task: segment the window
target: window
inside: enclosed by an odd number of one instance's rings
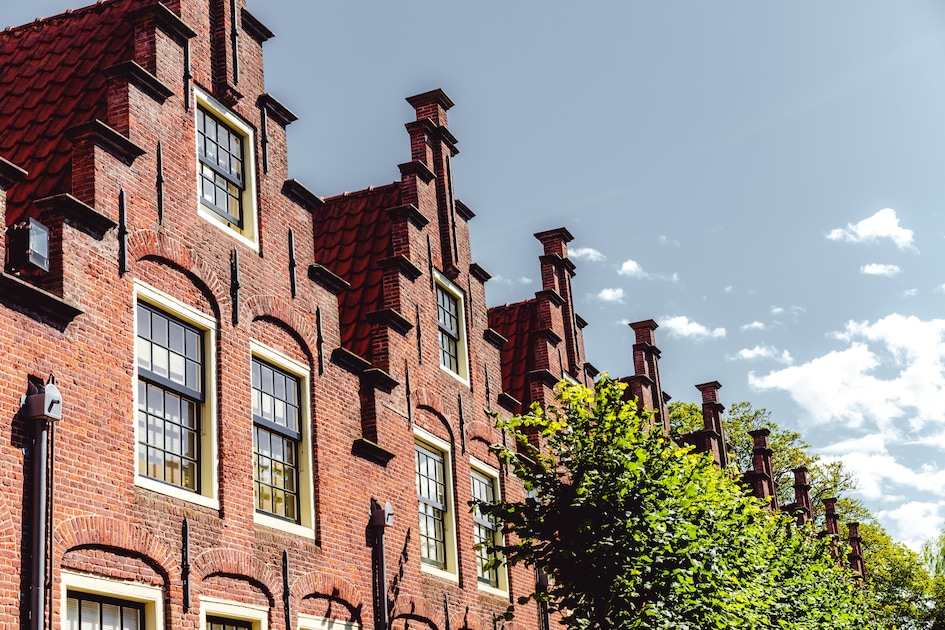
[[[494,559],[502,559],[499,555],[484,548],[476,548],[476,554],[478,585],[480,590],[489,591],[504,597],[508,595],[508,575],[504,565],[488,566]],[[492,503],[500,497],[499,474],[498,470],[474,458],[471,458],[471,473],[472,499]],[[502,543],[502,536],[495,522],[474,509],[473,516],[474,544],[478,545],[486,543]]]
[[[208,617],[206,626],[207,630],[252,630],[252,625],[250,622],[238,620],[234,620],[218,617]]]
[[[248,124],[199,88],[195,91],[196,105],[195,110],[198,204],[199,214],[242,240],[252,248],[258,249],[256,210],[253,130]]]
[[[197,107],[197,140],[200,176],[200,194],[201,202],[238,227],[242,227],[242,198],[245,188],[244,163],[244,138],[222,122],[212,113],[202,106]]]
[[[207,316],[143,284],[136,283],[136,421],[137,467],[136,483],[154,490],[216,508],[216,450],[213,417],[213,381],[207,376],[213,373],[211,348],[215,322]]]
[[[268,630],[269,608],[252,604],[219,599],[208,596],[201,596],[200,601],[201,608],[200,612],[201,620],[200,627],[204,630]]]
[[[62,607],[65,623],[63,627],[69,630],[159,630],[163,628],[163,599],[161,587],[105,578],[62,570]]]
[[[440,274],[436,274],[436,291],[439,347],[440,355],[440,364],[443,369],[465,381],[467,374],[467,361],[465,343],[465,329],[463,307],[463,299],[461,291]]]
[[[144,605],[116,599],[75,592],[70,592],[67,597],[67,605],[66,614],[67,622],[69,630],[143,630]]]
[[[195,492],[199,492],[199,474],[200,408],[204,398],[203,333],[198,329],[143,302],[137,304],[138,429],[138,473]]]
[[[477,573],[479,582],[495,587],[499,586],[498,573],[498,566],[488,566],[496,557],[496,553],[479,545],[493,544],[497,542],[497,528],[493,519],[482,514],[477,509],[473,511],[474,531],[474,541],[476,545]],[[495,501],[496,495],[496,481],[494,477],[485,475],[476,470],[471,471],[472,493],[473,500],[491,503]]]
[[[419,536],[421,565],[423,569],[453,580],[457,579],[457,562],[453,521],[450,455],[449,444],[416,427],[417,439],[415,447],[416,480],[419,514]]]
[[[308,391],[308,367],[276,351],[252,341],[251,346],[254,492],[255,516],[256,522],[309,537],[313,537],[314,521],[312,479],[313,464]]]
[[[359,626],[356,622],[350,621],[342,621],[337,619],[331,618],[320,617],[299,613],[298,618],[298,626],[300,630],[359,630]]]
[[[252,364],[252,407],[254,426],[254,498],[257,510],[295,522],[299,521],[299,444],[301,439],[300,426],[299,379],[254,357]]]
[[[442,453],[429,449],[420,444],[416,444],[417,487],[418,491],[420,524],[419,531],[422,561],[441,569],[446,568],[446,543],[445,530],[446,508],[446,488],[444,458]]]

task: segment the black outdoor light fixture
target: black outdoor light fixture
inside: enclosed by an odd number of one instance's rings
[[[8,231],[9,236],[8,251],[8,266],[13,272],[24,273],[49,272],[49,229],[34,218],[30,218],[11,227]]]

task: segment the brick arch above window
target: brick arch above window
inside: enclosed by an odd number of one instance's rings
[[[417,398],[417,408],[421,413],[416,416],[416,424],[425,430],[452,444],[456,443],[454,431],[452,424],[453,418],[448,414],[443,413],[440,398],[435,394],[430,394],[428,390],[422,388],[413,393]]]
[[[212,548],[204,551],[195,557],[192,563],[193,574],[201,582],[215,576],[226,576],[244,580],[260,588],[269,601],[269,606],[274,606],[276,600],[274,593],[281,593],[281,584],[282,576],[276,569],[255,558],[251,554],[227,548]]]
[[[162,541],[146,530],[125,521],[105,517],[88,515],[69,519],[59,523],[54,534],[54,557],[61,559],[70,551],[86,548],[95,548],[121,552],[139,557],[169,582],[178,582],[182,576],[178,560],[179,552],[175,553]]]
[[[431,630],[437,630],[445,627],[443,614],[441,610],[430,605],[424,600],[416,597],[408,596],[400,596],[394,599],[391,611],[391,630],[403,629],[408,621],[411,628],[415,628],[415,624],[423,624]]]
[[[251,296],[242,306],[241,310],[247,312],[251,319],[251,334],[255,333],[260,324],[267,324],[275,326],[291,337],[298,346],[310,367],[315,364],[315,355],[313,351],[317,338],[317,330],[310,322],[311,316],[306,316],[284,299],[272,296]]]
[[[214,266],[176,237],[159,234],[152,230],[138,230],[130,235],[128,240],[129,258],[135,262],[132,271],[142,262],[150,261],[170,267],[186,276],[206,297],[216,318],[220,319],[221,307],[230,303],[228,283],[221,277]]]
[[[364,605],[364,599],[359,589],[350,582],[343,578],[319,573],[307,573],[295,579],[291,586],[291,608],[295,611],[303,600],[315,598],[327,599],[338,603],[350,612],[352,622],[360,618]]]

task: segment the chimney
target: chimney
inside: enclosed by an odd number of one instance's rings
[[[662,391],[658,366],[660,352],[655,343],[655,331],[659,326],[654,320],[650,319],[629,324],[634,333],[635,341],[632,350],[634,375],[621,380],[629,383],[631,394],[636,396],[644,407],[655,412],[656,416],[655,420],[662,428],[665,434],[670,434],[669,418],[665,404],[666,397]]]
[[[826,528],[827,535],[839,536],[839,516],[836,510],[837,498],[825,498],[823,502],[825,508]]]
[[[712,438],[717,444],[713,447],[713,451],[716,455],[716,459],[720,466],[724,467],[728,465],[728,461],[725,432],[721,417],[724,407],[719,401],[718,391],[722,387],[718,380],[696,385],[702,396],[702,414],[705,431],[710,431],[714,433]]]
[[[754,446],[753,451],[753,469],[755,473],[759,475],[765,485],[764,496],[760,498],[771,498],[771,502],[772,508],[777,509],[778,504],[775,481],[773,475],[771,459],[773,452],[770,448],[769,441],[770,430],[766,428],[753,430],[749,432],[753,439]]]
[[[794,482],[795,508],[797,512],[797,523],[800,527],[809,521],[811,517],[811,508],[810,487],[807,467],[799,467],[792,470],[794,477]]]
[[[860,580],[865,579],[865,565],[862,554],[862,539],[859,533],[859,523],[853,522],[847,524],[849,532],[849,539],[851,551],[848,557],[851,569],[858,574]]]
[[[575,275],[575,265],[568,257],[567,243],[573,240],[572,234],[564,227],[533,234],[542,243],[543,253],[540,257],[542,289],[542,293],[548,296],[551,302],[559,306],[562,336],[565,342],[566,364],[562,361],[562,366],[572,377],[580,379],[581,374],[580,347],[578,341],[578,329],[575,317],[574,304],[570,279]]]
[[[774,474],[771,467],[771,457],[773,453],[768,443],[768,436],[772,433],[767,429],[756,429],[748,432],[754,442],[754,449],[752,453],[752,469],[742,475],[742,480],[751,487],[753,494],[760,499],[770,499],[772,509],[778,509],[778,498],[774,481]]]
[[[411,163],[400,166],[402,174],[418,175],[427,185],[434,179],[437,214],[436,219],[439,227],[441,266],[447,276],[454,278],[459,275],[460,251],[457,236],[457,223],[450,159],[458,153],[457,140],[448,129],[447,112],[454,104],[441,88],[405,99],[415,109],[416,121],[406,125],[411,141]],[[425,196],[418,192],[418,201],[422,201]],[[435,217],[427,216],[431,221]]]

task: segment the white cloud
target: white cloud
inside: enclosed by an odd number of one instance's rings
[[[868,275],[876,275],[888,277],[893,277],[899,274],[901,270],[899,266],[891,264],[870,263],[861,267],[861,273]]]
[[[829,352],[802,364],[775,371],[763,376],[749,375],[749,384],[757,390],[784,390],[807,412],[812,421],[823,423],[841,421],[855,427],[867,421],[880,428],[889,426],[894,421],[908,419],[910,430],[917,430],[931,422],[945,422],[945,319],[923,321],[916,317],[893,314],[873,323],[849,321],[844,330],[832,334],[833,338],[848,344],[846,348]],[[893,368],[886,374],[877,374],[877,367]]]
[[[826,237],[830,240],[852,242],[856,243],[874,241],[884,238],[889,238],[896,244],[899,249],[909,249],[917,251],[913,243],[914,230],[903,228],[899,225],[899,220],[894,209],[886,208],[879,211],[873,215],[854,224],[850,223],[846,228],[837,228],[830,231]]]
[[[794,305],[787,308],[775,305],[770,308],[770,314],[776,317],[784,314],[789,313],[796,318],[800,315],[806,312],[805,308],[800,306]]]
[[[649,277],[649,274],[643,270],[640,264],[630,258],[622,263],[618,270],[618,275],[641,278],[645,278]]]
[[[674,316],[663,319],[660,324],[668,329],[668,333],[671,337],[700,339],[711,338],[723,338],[726,334],[726,330],[722,327],[710,329],[705,326],[694,321],[689,320],[686,316]]]
[[[785,350],[779,350],[772,346],[757,345],[752,348],[744,348],[740,350],[734,355],[727,357],[730,360],[744,360],[771,359],[786,365],[792,364],[794,360],[789,351]]]
[[[899,531],[906,535],[901,541],[915,551],[919,551],[923,542],[938,536],[945,521],[942,514],[945,503],[941,502],[931,502],[909,501],[892,510],[881,510],[876,514],[881,519],[894,521],[897,525]]]
[[[665,245],[670,244],[677,247],[681,245],[679,241],[670,238],[665,235],[660,234],[658,238],[658,243],[661,245]]]
[[[531,284],[534,281],[530,278],[523,276],[515,280],[505,277],[501,275],[496,275],[491,278],[490,282],[498,284],[502,284],[510,286],[514,284],[525,285]]]
[[[732,292],[734,289],[731,285],[727,285],[729,286],[724,287],[724,293],[728,294]]]
[[[602,262],[605,260],[605,256],[599,251],[590,247],[581,247],[579,248],[571,249],[569,252],[569,257],[576,260],[590,262]]]
[[[764,330],[766,327],[764,323],[756,320],[748,324],[742,325],[740,328],[741,331],[758,330]]]
[[[918,295],[918,289],[914,288],[910,289],[908,289],[901,292],[900,295],[903,297],[913,297],[917,295]]]
[[[622,288],[604,288],[597,294],[597,298],[602,301],[609,302],[622,303],[624,296],[624,292]]]

